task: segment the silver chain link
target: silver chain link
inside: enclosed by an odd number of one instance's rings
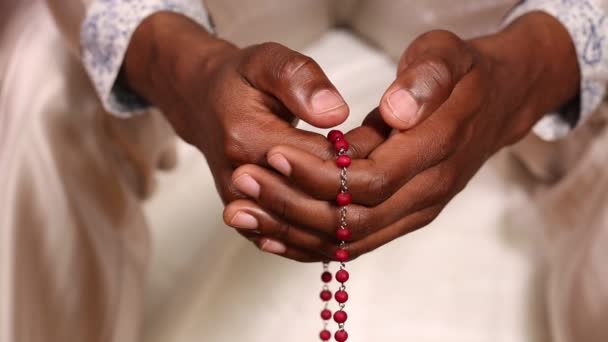
[[[348,184],[347,170],[345,166],[340,172],[340,193],[346,193],[349,191]],[[347,229],[347,206],[343,206],[340,208],[339,219],[339,229]],[[328,273],[329,269],[329,262],[323,262],[323,271]],[[343,270],[347,267],[344,262],[340,262],[339,270]],[[345,323],[338,323],[338,330],[344,330]],[[323,329],[326,330],[328,325],[328,320],[323,320]],[[338,152],[338,156],[346,154],[346,150],[343,148]],[[344,283],[341,283],[339,290],[344,291],[347,289]],[[347,242],[343,241],[340,241],[339,246],[340,248],[344,248]],[[329,301],[326,301],[324,305],[324,310],[329,309]],[[340,303],[339,307],[342,311],[345,307],[345,303]],[[329,286],[324,283],[323,290],[329,290]]]
[[[347,167],[343,167],[340,173],[340,193],[347,193],[349,189],[348,186]],[[346,229],[347,225],[347,206],[342,206],[340,209],[340,229]],[[338,323],[338,330],[344,330],[345,323]],[[340,241],[339,246],[340,248],[344,248],[346,245],[346,241]],[[340,262],[340,270],[345,270],[346,266],[344,262]],[[338,289],[343,291],[347,289],[343,282]],[[338,154],[339,156],[344,154],[347,152],[343,149],[341,149]],[[342,311],[345,307],[345,303],[340,303],[339,307]]]

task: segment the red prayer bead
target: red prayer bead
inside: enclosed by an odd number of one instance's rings
[[[334,336],[336,341],[339,342],[345,342],[348,338],[348,333],[344,330],[340,330],[336,332]]]
[[[335,253],[336,260],[341,261],[339,262],[344,262],[348,261],[349,257],[349,252],[344,249],[337,249]]]
[[[338,271],[337,271],[335,276],[337,281],[341,283],[344,283],[348,281],[349,279],[349,272],[343,269]]]
[[[350,240],[352,237],[352,232],[347,228],[341,228],[336,231],[336,236],[338,240],[343,241],[350,241]]]
[[[321,278],[323,282],[327,283],[331,282],[332,278],[332,274],[331,273],[326,271],[327,272],[322,273],[322,274]]]
[[[332,295],[331,291],[327,290],[324,290],[320,293],[320,297],[323,301],[327,301],[331,300],[332,296]]]
[[[337,157],[336,162],[337,166],[341,168],[343,168],[347,167],[351,165],[351,158],[347,155],[341,155]]]
[[[321,317],[323,320],[327,320],[331,319],[332,315],[332,312],[328,309],[323,309],[321,313]]]
[[[341,150],[348,151],[349,147],[349,145],[347,141],[342,139],[343,140],[338,140],[334,142],[334,148],[336,152],[340,152]]]
[[[339,193],[336,197],[336,203],[340,206],[345,206],[351,203],[352,201],[352,196],[350,193],[346,192],[344,193]]]
[[[333,318],[334,316],[334,321],[337,323],[342,323],[346,322],[347,318],[347,315],[345,311],[341,310],[335,312]]]
[[[331,130],[328,134],[328,140],[333,143],[334,143],[339,140],[343,140],[344,138],[344,134],[339,130]]]
[[[328,341],[331,337],[331,332],[327,330],[322,330],[319,335],[320,339],[324,341]]]
[[[346,291],[340,290],[341,291],[337,291],[334,296],[337,302],[339,303],[343,303],[347,302],[348,298],[348,294]]]

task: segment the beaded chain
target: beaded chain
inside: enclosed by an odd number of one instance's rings
[[[335,273],[335,278],[340,284],[340,286],[333,296],[339,305],[339,310],[333,313],[333,319],[338,325],[338,329],[333,336],[337,342],[345,342],[348,338],[348,333],[344,328],[347,318],[347,314],[344,310],[348,295],[345,284],[349,278],[349,274],[346,268],[346,263],[349,258],[349,253],[344,247],[351,238],[351,232],[348,228],[346,219],[347,215],[347,206],[351,203],[352,197],[348,189],[347,168],[351,163],[351,158],[345,153],[348,151],[349,145],[341,131],[333,130],[328,133],[328,140],[332,143],[337,154],[336,161],[336,165],[341,169],[340,174],[340,190],[336,197],[336,202],[339,207],[339,227],[336,233],[336,237],[339,243],[339,247],[335,253],[335,258],[340,264],[339,270]],[[332,293],[329,288],[329,284],[332,280],[332,274],[329,270],[329,262],[323,262],[323,272],[321,278],[324,284],[320,295],[321,299],[324,303],[324,307],[320,314],[323,321],[323,329],[319,334],[321,341],[328,341],[331,337],[331,333],[328,329],[328,325],[329,321],[332,317],[332,313],[329,307],[329,302],[332,297]]]

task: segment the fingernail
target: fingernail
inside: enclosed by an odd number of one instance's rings
[[[391,110],[393,115],[399,120],[408,123],[413,123],[417,119],[418,115],[419,106],[416,101],[413,97],[408,91],[403,89],[399,89],[388,96],[387,103]]]
[[[334,92],[329,90],[321,90],[314,94],[311,100],[312,109],[315,114],[321,114],[345,105],[344,100],[338,95]]]
[[[267,239],[261,244],[260,250],[265,251],[265,252],[277,254],[281,254],[285,252],[286,250],[286,246],[280,242],[275,240]]]
[[[253,216],[247,213],[240,211],[238,211],[233,217],[230,221],[230,226],[241,229],[255,229],[258,227],[258,223],[257,219]]]
[[[268,162],[272,167],[281,173],[286,176],[289,176],[291,172],[291,167],[289,163],[285,157],[281,154],[280,153],[276,153],[269,157]]]
[[[260,191],[260,185],[249,175],[245,173],[238,177],[234,180],[234,184],[237,189],[247,195],[254,198],[258,198]]]

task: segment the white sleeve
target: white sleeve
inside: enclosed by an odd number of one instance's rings
[[[597,109],[604,98],[608,81],[608,20],[606,16],[608,9],[608,1],[604,0],[526,0],[516,7],[508,17],[505,23],[509,23],[520,16],[532,11],[543,11],[553,16],[560,21],[569,32],[576,49],[581,76],[579,103],[571,114],[566,113],[567,109],[561,110],[557,113],[549,113],[538,122],[534,128],[534,132],[540,137],[546,140],[553,140],[567,135],[574,126],[584,120]]]
[[[80,29],[81,60],[105,109],[110,113],[120,117],[128,117],[148,107],[146,102],[121,84],[117,80],[130,39],[138,25],[147,17],[159,11],[170,11],[182,14],[194,20],[211,32],[211,25],[206,11],[201,0],[95,0],[88,6],[85,18]]]

